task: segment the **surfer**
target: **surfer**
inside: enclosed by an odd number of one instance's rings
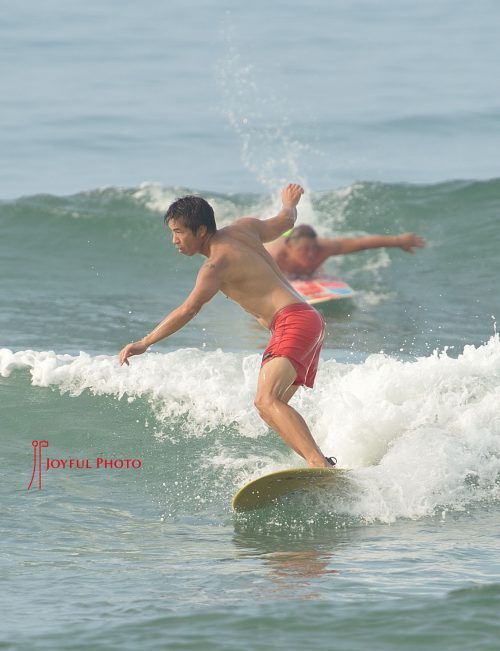
[[[312,227],[308,225],[299,225],[282,237],[266,245],[266,248],[288,278],[295,279],[299,278],[304,279],[312,277],[323,262],[331,256],[348,254],[368,249],[387,247],[398,247],[407,252],[414,253],[415,248],[425,247],[425,240],[414,233],[404,233],[397,235],[373,235],[351,238],[320,238]]]
[[[334,459],[324,457],[302,416],[288,403],[300,385],[313,387],[325,330],[325,320],[292,287],[272,257],[263,246],[294,226],[297,216],[296,207],[304,190],[300,185],[290,184],[282,190],[282,208],[275,216],[265,220],[244,217],[221,229],[217,229],[212,208],[202,197],[189,196],[178,199],[169,208],[164,219],[172,234],[173,243],[180,253],[189,256],[200,254],[208,258],[200,269],[193,290],[181,305],[168,314],[154,330],[139,341],[126,345],[119,354],[120,365],[129,364],[129,358],[143,353],[152,345],[181,329],[220,291],[237,303],[271,331],[271,338],[263,356],[254,403],[262,419],[281,436],[285,443],[305,459],[309,467],[330,467],[336,464]]]

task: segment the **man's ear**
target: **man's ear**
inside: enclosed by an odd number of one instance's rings
[[[205,237],[208,231],[207,228],[207,226],[202,224],[198,228],[196,234],[197,237]]]

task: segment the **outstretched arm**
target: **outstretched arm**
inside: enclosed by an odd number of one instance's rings
[[[262,242],[270,242],[276,239],[285,232],[294,226],[297,216],[297,212],[296,208],[301,196],[304,192],[303,188],[297,184],[290,184],[282,190],[282,207],[278,214],[273,217],[263,220],[252,218],[240,218],[237,223],[247,225],[256,230]]]
[[[405,233],[393,236],[375,235],[356,238],[330,239],[321,240],[321,244],[324,249],[327,256],[346,254],[368,249],[386,247],[398,247],[407,252],[414,253],[414,248],[421,248],[425,246],[425,240],[414,233]]]
[[[129,365],[128,358],[134,355],[142,354],[152,345],[174,333],[186,325],[219,290],[221,285],[220,268],[222,263],[207,261],[199,271],[195,286],[190,294],[183,304],[174,310],[149,334],[139,341],[131,343],[124,347],[119,355],[120,366],[125,363]]]

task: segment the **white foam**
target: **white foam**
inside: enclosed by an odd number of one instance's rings
[[[356,290],[353,300],[358,308],[363,309],[369,309],[389,300],[396,300],[398,295],[394,292],[378,292],[372,291]]]
[[[314,391],[299,390],[292,402],[305,417],[324,452],[338,456],[340,467],[353,469],[352,478],[357,490],[356,499],[334,507],[368,520],[392,521],[400,517],[416,518],[447,508],[462,509],[472,502],[498,499],[500,465],[500,342],[497,334],[481,347],[467,346],[457,359],[437,352],[412,362],[397,360],[380,354],[370,356],[362,364],[341,364],[331,359],[321,363]],[[75,396],[85,391],[128,398],[147,397],[158,420],[165,422],[180,415],[188,415],[183,436],[198,436],[207,428],[236,427],[242,436],[257,438],[268,432],[252,404],[261,356],[184,349],[164,354],[148,354],[131,360],[130,367],[119,367],[117,357],[105,356],[92,357],[82,352],[79,356],[59,355],[53,352],[11,351],[3,348],[0,352],[0,374],[6,378],[16,369],[29,369],[33,386],[51,386]],[[226,451],[223,440],[208,462],[215,466],[223,466],[246,477],[296,464],[293,453],[261,456],[257,441],[251,458],[245,457],[245,466],[232,445]]]
[[[181,188],[166,188],[157,182],[143,182],[138,189],[134,191],[132,196],[138,201],[144,205],[150,210],[154,212],[166,212],[168,206],[178,197],[189,193]]]
[[[356,235],[360,235],[360,233],[350,233],[346,232],[346,227],[349,223],[350,205],[352,201],[356,199],[359,193],[362,192],[365,186],[360,183],[354,183],[347,186],[325,193],[323,203],[319,228],[319,232],[321,236],[328,237],[338,236],[339,237],[348,237]],[[335,234],[336,230],[340,232]]]
[[[213,208],[218,226],[222,227],[243,216],[253,216],[263,220],[275,215],[281,208],[281,188],[275,187],[270,195],[256,196],[248,200],[242,205],[241,201],[231,197],[217,194],[203,193],[203,197],[210,203]],[[153,212],[165,213],[172,202],[178,198],[190,194],[200,194],[184,188],[166,188],[155,182],[143,182],[133,194],[134,198]],[[298,219],[297,224],[307,223],[321,230],[321,226],[318,215],[313,206],[311,193],[307,190],[301,199],[298,209]]]
[[[133,192],[133,197],[148,209],[154,212],[165,213],[171,203],[180,197],[192,194],[203,196],[213,207],[218,227],[227,225],[239,217],[251,214],[262,218],[272,216],[274,202],[267,197],[263,198],[256,197],[244,205],[229,195],[225,196],[208,192],[201,193],[181,187],[163,187],[160,183],[152,182],[144,182]]]
[[[160,421],[187,414],[192,427],[189,433],[193,435],[202,433],[204,429],[235,423],[247,437],[262,435],[266,429],[253,408],[253,398],[260,359],[259,355],[245,356],[217,351],[206,352],[196,349],[182,349],[164,354],[149,353],[131,360],[130,367],[120,367],[116,356],[91,356],[81,351],[79,356],[59,355],[52,351],[37,352],[29,350],[14,353],[7,349],[0,349],[0,375],[8,378],[15,369],[28,369],[32,377],[33,386],[47,387],[56,386],[61,392],[76,396],[87,390],[96,395],[113,395],[120,399],[126,396],[130,398],[148,397]]]

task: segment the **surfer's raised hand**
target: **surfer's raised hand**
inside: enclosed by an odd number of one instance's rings
[[[301,185],[295,184],[288,184],[282,191],[282,203],[285,208],[295,208],[300,200],[301,196],[305,192]]]
[[[397,246],[403,250],[410,253],[414,253],[413,248],[420,248],[424,247],[426,243],[424,239],[414,233],[405,233],[397,236]]]
[[[125,364],[129,365],[128,358],[132,356],[141,354],[145,352],[149,347],[141,341],[130,343],[124,347],[121,351],[119,355],[120,367],[125,363]]]

